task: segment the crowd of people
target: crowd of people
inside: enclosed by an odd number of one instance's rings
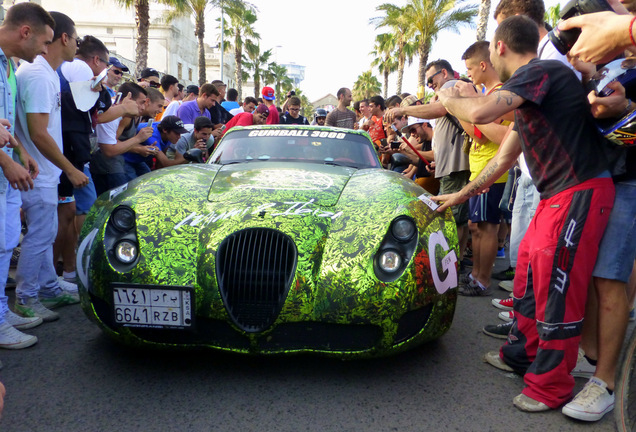
[[[634,147],[618,149],[600,134],[597,119],[620,119],[632,112],[633,91],[616,82],[609,84],[611,91],[605,98],[583,87],[603,64],[636,47],[632,27],[635,20],[619,2],[615,6],[617,13],[607,12],[578,16],[562,23],[563,29],[582,27],[583,35],[572,48],[569,58],[557,51],[549,39],[542,0],[501,0],[493,13],[499,25],[491,42],[478,42],[467,48],[463,56],[470,80],[461,80],[447,61],[439,60],[426,65],[426,81],[436,96],[430,104],[412,104],[389,109],[384,116],[385,124],[400,124],[408,114],[408,125],[416,125],[419,119],[435,119],[431,151],[414,151],[402,144],[398,151],[416,166],[415,177],[427,171],[439,179],[438,212],[451,207],[458,229],[461,259],[464,253],[469,232],[472,238],[472,267],[468,268],[458,290],[463,296],[490,296],[492,278],[503,280],[498,286],[512,292],[511,298],[492,300],[505,324],[485,326],[484,333],[507,340],[499,351],[486,353],[484,360],[498,369],[523,375],[526,386],[512,403],[522,411],[537,412],[560,408],[567,417],[596,422],[613,409],[616,368],[630,313],[633,314],[635,283],[633,271],[636,255],[636,161]],[[491,276],[493,262],[507,230],[502,228],[510,217],[510,269]],[[581,391],[573,398],[574,376],[590,378]],[[408,131],[418,135],[417,128]]]
[[[440,202],[439,212],[451,207],[458,234],[462,277],[458,293],[470,297],[491,296],[493,284],[511,293],[509,297],[491,299],[504,323],[483,328],[487,335],[507,340],[499,352],[486,353],[484,360],[498,369],[523,375],[526,386],[512,403],[528,413],[562,408],[564,415],[593,422],[613,409],[616,365],[634,300],[636,169],[633,147],[621,152],[626,168],[619,172],[596,125],[596,118],[619,117],[632,110],[632,92],[613,82],[611,96],[588,95],[583,86],[599,66],[636,45],[632,31],[634,18],[619,4],[614,12],[578,16],[561,24],[562,28],[579,27],[584,31],[567,58],[549,42],[542,0],[501,0],[494,11],[498,26],[492,41],[478,41],[467,47],[462,57],[468,76],[462,79],[446,59],[427,64],[425,82],[436,95],[428,103],[409,93],[384,98],[376,96],[354,102],[350,88],[337,90],[338,105],[331,111],[318,108],[310,120],[301,114],[302,100],[291,91],[279,108],[272,87],[263,87],[260,98],[248,97],[239,102],[237,91],[218,79],[200,86],[183,86],[176,77],[146,67],[137,79],[122,81],[129,69],[94,36],[79,38],[73,20],[63,13],[46,11],[33,2],[11,6],[0,29],[0,68],[3,94],[0,100],[0,232],[0,348],[21,349],[37,344],[37,338],[22,331],[59,318],[56,308],[80,302],[76,286],[75,252],[82,223],[97,196],[153,170],[188,162],[187,152],[197,148],[205,160],[225,133],[235,126],[274,124],[329,126],[367,131],[384,166],[414,180]],[[74,82],[93,82],[94,106],[80,106],[71,88]],[[508,237],[510,268],[492,275],[494,260],[504,256]],[[589,377],[584,389],[573,398],[574,376]],[[8,276],[14,250],[20,244],[14,279]],[[15,305],[10,310],[5,290],[15,286]],[[107,69],[106,78],[99,83],[95,78]]]

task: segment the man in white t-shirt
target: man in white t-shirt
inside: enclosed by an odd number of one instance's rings
[[[142,128],[137,134],[136,127],[136,122],[132,121],[125,126],[121,123],[124,118],[133,119],[137,117],[128,114],[124,116],[107,123],[98,124],[96,130],[99,149],[93,153],[90,166],[91,173],[94,181],[97,195],[126,183],[127,179],[125,174],[123,153],[133,152],[146,157],[154,154],[147,145],[142,147],[141,143],[147,140],[153,133],[153,127]],[[148,102],[147,92],[136,83],[126,82],[120,86],[119,90],[122,94],[122,98],[131,97],[138,105],[140,114],[145,112]],[[154,116],[161,110],[154,110]]]
[[[54,267],[52,247],[57,233],[57,208],[58,198],[57,189],[60,173],[64,172],[74,185],[83,186],[88,184],[88,177],[75,167],[62,153],[60,82],[56,70],[62,63],[73,59],[77,46],[77,35],[73,21],[67,16],[58,12],[51,12],[56,24],[53,40],[48,49],[48,53],[37,57],[33,63],[24,63],[16,73],[18,94],[16,135],[40,166],[40,173],[34,182],[34,189],[21,192],[22,206],[28,230],[23,239],[16,274],[16,312],[27,320],[52,321],[59,318],[58,314],[47,309],[80,302],[77,291],[68,291],[63,281],[59,281]]]
[[[0,347],[7,349],[18,349],[27,347],[37,343],[37,337],[21,333],[16,327],[23,327],[18,316],[8,309],[8,298],[5,294],[5,286],[9,272],[9,262],[14,249],[18,244],[20,232],[20,191],[33,188],[33,180],[39,172],[37,164],[24,148],[12,136],[14,132],[17,85],[15,78],[15,65],[11,58],[19,58],[31,63],[37,55],[46,52],[53,37],[54,20],[42,7],[34,3],[20,3],[9,8],[0,27],[0,122],[3,130],[0,134],[0,166],[1,170],[0,181]],[[19,147],[12,148],[6,145],[11,142]],[[14,160],[11,156],[20,158]]]

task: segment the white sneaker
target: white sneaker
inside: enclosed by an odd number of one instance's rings
[[[9,349],[20,349],[29,347],[37,343],[37,337],[35,336],[25,334],[16,329],[10,324],[5,322],[0,325],[0,348]]]
[[[578,352],[578,356],[577,363],[575,367],[571,372],[572,376],[576,377],[589,379],[595,374],[596,367],[589,362],[585,356],[583,349],[579,348]]]
[[[586,421],[598,421],[607,413],[613,409],[615,397],[614,394],[610,395],[606,388],[607,386],[605,382],[597,377],[592,377],[581,391],[575,397],[572,401],[565,405],[562,409],[563,414],[576,419]]]
[[[506,280],[502,281],[498,284],[499,288],[500,288],[509,292],[512,292],[513,290],[514,282],[510,280]]]
[[[42,317],[23,317],[16,314],[12,311],[8,310],[4,317],[6,322],[7,322],[15,328],[22,330],[33,328],[43,323]]]
[[[67,281],[61,276],[58,277],[58,282],[61,288],[65,291],[73,292],[77,292],[78,290],[77,284]]]
[[[505,322],[511,322],[514,318],[514,312],[512,311],[503,311],[505,312],[500,312],[498,315],[499,319],[503,320]]]
[[[14,307],[17,314],[26,317],[39,317],[45,322],[50,322],[59,319],[59,314],[44,307],[37,298],[28,298],[23,304],[17,298]]]

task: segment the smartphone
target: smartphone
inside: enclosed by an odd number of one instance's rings
[[[154,121],[154,119],[150,118],[152,119],[149,119],[147,123],[147,127],[151,127]]]
[[[117,92],[113,103],[115,105],[119,103],[120,103],[122,97],[122,93],[121,92]]]
[[[396,150],[400,148],[401,142],[399,141],[392,141],[390,144],[390,148],[394,150]]]
[[[97,87],[102,80],[106,77],[108,70],[109,69],[105,69],[95,78],[94,82],[91,83],[91,88],[93,89]]]

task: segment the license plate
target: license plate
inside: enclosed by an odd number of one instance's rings
[[[123,326],[136,327],[177,328],[189,328],[193,326],[192,311],[192,290],[187,288],[165,287],[159,288],[120,286],[113,286],[113,302],[115,322]]]

